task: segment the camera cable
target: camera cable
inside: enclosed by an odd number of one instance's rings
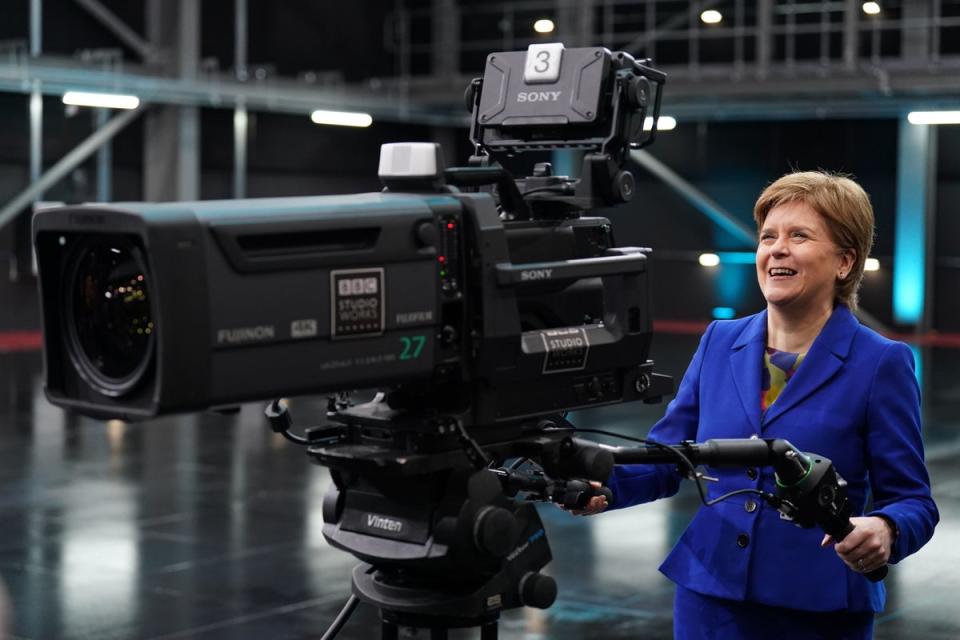
[[[359,598],[355,595],[351,595],[335,619],[324,633],[320,640],[332,640],[339,632],[349,619],[359,602]]]
[[[311,443],[307,438],[294,434],[291,430],[293,425],[293,421],[288,408],[285,403],[278,399],[274,399],[265,410],[265,414],[273,431],[282,435],[287,439],[301,446],[306,446]]]
[[[693,481],[697,489],[701,502],[706,506],[711,506],[738,495],[749,494],[759,495],[770,504],[775,504],[780,501],[773,493],[751,488],[735,490],[712,499],[708,500],[703,487],[703,474],[696,471],[696,467],[684,453],[670,446],[656,441],[628,436],[603,430],[572,427],[572,431],[583,433],[591,433],[608,436],[655,447],[668,452],[678,458],[688,473],[684,474]]]

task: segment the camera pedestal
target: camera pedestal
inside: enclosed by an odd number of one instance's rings
[[[410,584],[404,577],[381,571],[363,562],[354,568],[352,576],[352,591],[361,601],[380,608],[382,623],[382,640],[398,640],[400,626],[430,630],[430,640],[446,640],[449,629],[480,627],[480,640],[495,640],[498,636],[498,623],[504,603],[519,596],[532,601],[542,597],[546,606],[553,601],[557,587],[552,578],[538,574],[525,575],[517,582],[514,572],[504,571],[496,575],[477,588],[460,592],[453,591],[446,585]],[[531,601],[526,603],[532,606],[539,604]]]

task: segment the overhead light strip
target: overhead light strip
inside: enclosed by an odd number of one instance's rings
[[[132,95],[125,95],[70,91],[64,94],[62,98],[62,102],[67,105],[77,106],[132,110],[137,108],[140,104],[139,97]]]
[[[960,111],[916,111],[908,113],[908,120],[911,124],[918,125],[937,125],[960,124]]]
[[[677,122],[673,116],[659,116],[657,122],[657,131],[669,131],[675,129]],[[653,117],[647,116],[644,121],[643,129],[646,131],[652,130]]]
[[[348,112],[321,110],[314,110],[311,115],[312,122],[319,124],[341,126],[359,127],[363,128],[368,127],[373,123],[371,114],[356,112]]]

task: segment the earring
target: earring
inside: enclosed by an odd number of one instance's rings
[[[844,280],[846,276],[846,273],[844,272],[840,272],[838,276],[840,280]]]

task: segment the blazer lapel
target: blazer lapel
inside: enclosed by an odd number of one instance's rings
[[[730,360],[732,375],[740,401],[747,416],[754,434],[758,434],[760,430],[761,370],[763,359],[763,351],[766,341],[766,325],[767,313],[765,310],[755,316],[743,330],[731,348]]]
[[[859,322],[845,305],[838,305],[814,342],[805,358],[776,401],[769,408],[763,417],[761,428],[765,429],[782,414],[808,397],[834,377],[843,365],[848,353]]]

